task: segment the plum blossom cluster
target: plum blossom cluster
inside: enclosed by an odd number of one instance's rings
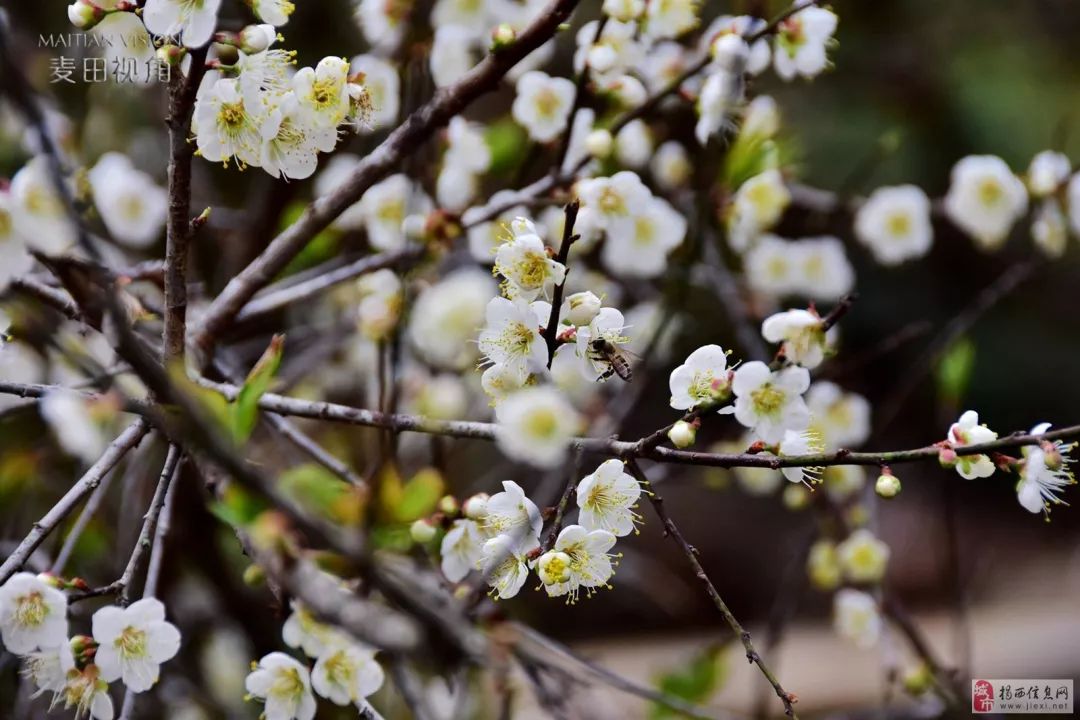
[[[604,462],[577,484],[576,495],[578,522],[561,527],[554,523],[549,531],[549,543],[541,544],[543,520],[539,509],[514,481],[503,481],[503,491],[491,496],[480,494],[469,498],[462,506],[463,516],[452,521],[440,544],[441,570],[448,580],[455,583],[462,581],[470,572],[480,571],[490,587],[493,598],[508,599],[518,594],[533,569],[550,597],[566,597],[568,602],[575,602],[583,591],[587,596],[609,584],[618,555],[612,551],[617,539],[635,532],[640,518],[634,509],[642,491],[638,482],[626,472],[621,461],[612,459]],[[418,521],[428,527],[428,521]]]
[[[165,619],[165,608],[158,599],[144,598],[124,607],[109,605],[96,611],[91,618],[91,634],[69,637],[68,590],[86,587],[76,581],[68,582],[54,576],[19,572],[0,586],[0,639],[7,651],[22,658],[25,675],[37,686],[38,694],[53,693],[51,707],[72,710],[75,718],[92,717],[96,720],[113,720],[114,708],[109,692],[109,684],[119,680],[131,693],[142,693],[152,688],[159,679],[161,665],[174,657],[180,649],[181,637],[177,628]]]
[[[363,713],[370,708],[367,699],[384,684],[384,671],[375,658],[375,650],[356,641],[338,629],[321,623],[298,602],[293,602],[292,610],[283,627],[283,639],[288,646],[298,649],[315,662],[311,666],[281,651],[271,652],[252,664],[252,668],[245,681],[247,699],[262,701],[265,717],[283,720],[312,720],[316,713],[316,694],[339,706],[353,706]]]
[[[1066,443],[1060,440],[1043,440],[1037,444],[1023,447],[1021,458],[1015,458],[999,453],[957,453],[956,449],[993,442],[998,439],[998,434],[980,421],[977,411],[970,410],[963,413],[958,420],[950,426],[946,439],[939,443],[939,461],[944,468],[955,468],[960,476],[966,479],[988,478],[998,470],[1014,472],[1019,477],[1016,487],[1018,503],[1031,513],[1044,513],[1047,519],[1053,506],[1067,504],[1060,496],[1067,487],[1077,483],[1072,467],[1073,459],[1069,454],[1075,447],[1075,443]],[[1029,434],[1036,437],[1044,435],[1051,427],[1050,423],[1040,423],[1032,428]]]

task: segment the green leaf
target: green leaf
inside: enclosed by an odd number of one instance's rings
[[[951,404],[958,404],[962,401],[970,382],[975,360],[975,345],[969,338],[962,338],[954,343],[940,359],[937,369],[937,380],[939,391],[943,400]]]
[[[728,644],[710,644],[692,658],[685,666],[670,671],[657,678],[657,687],[661,692],[693,704],[704,704],[725,683],[728,673],[727,650]],[[654,703],[649,716],[654,720],[680,717],[680,714],[661,705]]]
[[[338,251],[340,236],[340,231],[330,227],[317,234],[288,264],[279,275],[278,279],[283,278],[319,264],[333,257]],[[302,202],[296,202],[289,205],[282,214],[279,232],[284,230],[299,220],[307,205]]]
[[[167,369],[171,382],[177,391],[183,393],[195,401],[201,411],[201,420],[215,425],[224,434],[232,435],[233,421],[233,411],[230,403],[222,394],[194,383],[188,376],[182,362],[173,362]]]
[[[261,513],[269,507],[264,501],[235,484],[230,484],[224,490],[220,499],[210,504],[210,510],[213,515],[223,522],[234,528],[240,528],[245,527],[255,520]]]
[[[403,486],[398,503],[394,509],[395,518],[400,521],[408,523],[431,514],[435,509],[445,490],[445,485],[441,475],[437,470],[429,468],[420,471]]]
[[[499,175],[515,168],[522,162],[525,155],[523,149],[527,147],[528,139],[523,129],[515,122],[508,118],[503,120],[495,122],[488,126],[485,132],[485,140],[490,150],[491,160],[489,171],[492,175]]]
[[[232,423],[233,435],[238,443],[243,443],[249,438],[255,427],[258,416],[258,403],[263,394],[268,390],[280,365],[285,337],[281,335],[275,335],[267,349],[248,375],[233,405],[232,412]]]
[[[279,483],[283,491],[309,510],[341,524],[357,525],[362,517],[363,501],[361,494],[352,486],[320,465],[312,463],[293,467],[284,472],[279,478]]]

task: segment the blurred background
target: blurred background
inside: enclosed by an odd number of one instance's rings
[[[1038,150],[1056,149],[1080,162],[1080,62],[1076,55],[1080,8],[1069,0],[895,0],[833,3],[840,20],[833,69],[811,82],[783,83],[770,74],[755,82],[752,91],[774,95],[780,106],[794,178],[849,198],[885,184],[915,183],[937,198],[945,192],[954,161],[973,152],[999,155],[1020,173]],[[896,268],[881,268],[853,238],[848,214],[794,207],[778,230],[784,236],[837,234],[857,270],[859,301],[841,323],[841,352],[818,373],[869,400],[875,413],[867,451],[916,447],[939,441],[960,411],[970,408],[1002,435],[1046,421],[1062,426],[1080,422],[1080,248],[1074,238],[1060,261],[1040,262],[1023,222],[1000,253],[984,254],[949,224],[935,219],[935,245],[927,258]],[[893,550],[885,585],[903,601],[946,666],[959,668],[962,688],[970,677],[1080,677],[1080,519],[1071,507],[1056,508],[1049,522],[1020,508],[1009,476],[970,482],[926,462],[896,467],[904,492],[892,502],[865,503],[874,530]],[[831,598],[807,585],[805,551],[815,534],[814,512],[788,510],[776,493],[756,495],[723,471],[675,467],[648,471],[733,612],[753,634],[786,688],[798,693],[801,716],[869,716],[886,703],[889,670],[911,663],[906,641],[892,634],[873,652],[853,648],[830,631]],[[499,606],[500,613],[522,620],[618,672],[649,685],[663,684],[708,656],[711,680],[700,702],[744,715],[781,709],[755,668],[748,666],[673,543],[665,541],[649,507],[640,534],[626,539],[614,589],[570,606],[530,590]],[[246,662],[279,647],[282,612],[265,590],[244,584],[245,560],[230,531],[209,512],[198,479],[189,467],[181,477],[162,594],[187,638],[178,665],[164,680],[152,707],[164,717],[184,717],[192,702],[209,717],[256,717],[257,706],[238,704]],[[71,120],[68,140],[87,165],[108,149],[122,151],[164,185],[166,149],[162,88],[136,89],[106,84],[50,85],[49,62],[58,50],[38,47],[40,34],[69,32],[62,2],[6,2],[28,74]],[[260,172],[239,173],[196,160],[193,208],[214,205],[213,220],[198,237],[193,268],[196,296],[211,297],[312,197],[312,182],[279,182]],[[292,392],[370,407],[370,384],[349,358],[348,336],[325,337],[349,298],[345,291],[328,303],[312,303],[243,329],[232,341],[237,362],[250,367],[274,330],[289,334],[281,377]],[[635,397],[619,435],[635,439],[677,418],[667,405],[667,373],[692,350],[711,341],[743,353],[708,281],[682,284],[675,272],[650,288],[626,288],[626,297],[644,300],[679,291],[680,313],[633,387]],[[33,408],[15,408],[0,414],[0,556],[11,547],[78,474],[76,464],[57,450]],[[104,584],[117,575],[151,493],[164,448],[147,442],[117,473],[110,495],[77,545],[69,567]],[[508,464],[490,445],[457,439],[440,447],[446,491],[463,498],[514,477],[540,505],[554,504],[565,480]],[[346,0],[301,1],[284,33],[303,66],[328,54],[350,56],[366,50]],[[404,52],[403,108],[408,111],[431,95],[424,28],[417,27]],[[367,467],[378,437],[369,429],[305,426],[358,469]],[[16,302],[21,338],[55,378],[48,340],[56,318],[24,301]],[[640,700],[599,688],[574,691],[587,700],[585,717],[642,717],[656,711]],[[362,236],[324,232],[289,271],[365,248]],[[488,179],[488,191],[521,184],[545,171],[512,157]],[[0,177],[10,177],[28,158],[18,132],[7,132],[0,144]],[[785,2],[705,3],[704,16],[748,12],[770,18]],[[410,476],[430,463],[426,437],[404,436],[402,476]],[[963,314],[985,288],[1007,272],[1021,280],[983,312]],[[264,433],[254,439],[270,467],[295,465],[297,456]],[[0,717],[15,717],[14,664],[0,661]],[[511,87],[480,100],[470,118],[492,121],[509,106]],[[411,157],[405,169],[431,181],[437,142]],[[893,695],[889,706],[900,715],[935,714],[938,706]],[[574,34],[564,32],[552,67],[569,74]],[[691,141],[692,118],[674,115],[668,133]],[[706,423],[697,445],[736,438]],[[348,150],[364,155],[384,134],[351,139]],[[597,3],[583,2],[573,24],[597,17]],[[514,716],[539,713],[524,690]],[[387,688],[387,716],[402,708]],[[430,692],[437,697],[441,686],[432,672]],[[600,460],[584,458],[586,473]],[[58,537],[43,548],[52,557]],[[144,258],[162,257],[157,245]]]

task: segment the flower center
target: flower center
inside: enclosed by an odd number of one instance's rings
[[[688,391],[689,396],[696,400],[703,400],[711,398],[714,387],[714,377],[712,373],[707,371],[696,371],[693,376]]]
[[[220,108],[218,114],[218,120],[220,125],[231,131],[235,131],[245,124],[245,110],[242,100],[234,103],[223,103]]]
[[[768,416],[774,415],[782,408],[785,398],[784,392],[776,388],[770,383],[766,383],[761,386],[750,394],[754,409],[759,415]]]
[[[147,654],[147,635],[145,631],[130,626],[125,628],[118,638],[114,642],[122,658],[130,660],[144,658]]]
[[[789,271],[788,262],[783,257],[777,256],[769,260],[766,267],[766,271],[769,276],[775,279],[781,279],[787,276]]]
[[[274,697],[284,699],[291,699],[300,696],[304,691],[304,684],[297,669],[292,668],[278,670],[274,681],[269,690],[269,694]]]
[[[516,269],[520,284],[524,287],[531,288],[539,287],[544,281],[548,274],[548,269],[547,258],[537,253],[530,253],[517,263]]]
[[[356,670],[355,665],[351,662],[344,650],[340,650],[327,660],[325,665],[329,678],[335,683],[345,687],[350,687],[356,675]]]
[[[526,422],[526,429],[529,434],[538,438],[550,438],[554,436],[558,428],[558,422],[554,412],[546,409],[534,410],[529,416]]]
[[[17,598],[14,615],[15,623],[25,627],[37,627],[44,623],[50,612],[41,592],[34,592]]]
[[[534,101],[537,112],[542,118],[552,120],[562,104],[561,100],[555,92],[549,89],[543,89],[537,93]]]
[[[978,196],[981,203],[986,206],[994,206],[1000,202],[1004,194],[1003,189],[996,179],[991,178],[987,178],[980,183],[978,189]]]
[[[605,214],[625,214],[625,208],[623,198],[613,188],[606,188],[601,193],[598,199],[598,205],[601,211]]]
[[[909,234],[911,230],[911,218],[905,213],[898,212],[889,216],[886,222],[887,231],[891,236],[900,238]]]

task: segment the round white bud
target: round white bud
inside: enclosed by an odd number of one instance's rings
[[[613,139],[611,133],[605,129],[597,129],[590,132],[586,137],[584,143],[585,148],[589,155],[596,158],[603,159],[609,156],[612,150],[613,144]]]
[[[888,499],[894,497],[900,493],[901,489],[901,481],[894,475],[889,473],[880,475],[877,479],[875,486],[875,491],[880,497]]]
[[[685,448],[690,446],[695,442],[697,429],[692,424],[682,420],[678,420],[667,433],[668,437],[674,446],[678,448]]]

